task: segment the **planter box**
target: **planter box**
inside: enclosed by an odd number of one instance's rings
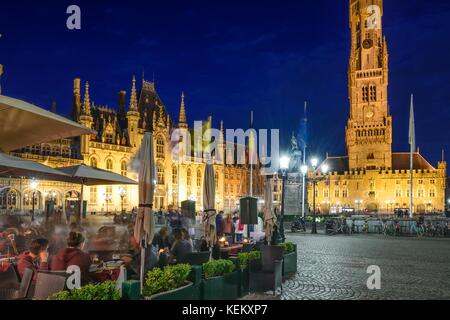
[[[126,300],[141,300],[140,285],[140,281],[132,280],[127,280],[129,281],[124,281],[122,284],[122,298]]]
[[[245,296],[249,294],[249,268],[247,267],[243,269],[241,269],[240,261],[238,257],[232,257],[228,259],[230,260],[235,264],[238,276],[238,290],[237,294],[238,298],[244,297]]]
[[[203,289],[202,300],[235,300],[238,298],[239,288],[239,275],[238,271],[226,274],[227,275],[206,279],[203,282]]]
[[[239,282],[238,293],[238,297],[243,297],[249,294],[249,268],[247,267],[244,269],[239,269],[238,273],[239,275]]]
[[[188,278],[188,281],[192,282],[195,285],[197,285],[201,283],[203,278],[203,274],[202,276],[203,270],[201,265],[191,265],[192,269],[190,274]]]
[[[297,267],[298,263],[297,258],[298,258],[297,251],[297,247],[295,244],[295,251],[291,253],[283,255],[283,270],[282,275],[283,273],[283,278],[288,277],[294,275],[297,271]]]
[[[148,297],[144,297],[145,300],[200,300],[200,285],[194,285],[190,283],[185,286],[166,292],[159,293]]]

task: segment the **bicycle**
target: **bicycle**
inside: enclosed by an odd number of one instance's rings
[[[425,231],[423,225],[421,224],[416,224],[418,223],[414,221],[411,226],[411,233],[417,235],[415,236],[421,237],[423,236]]]

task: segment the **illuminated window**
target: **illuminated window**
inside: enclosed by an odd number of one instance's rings
[[[433,188],[431,188],[429,192],[429,196],[432,198],[434,198],[436,195],[435,189]]]
[[[156,150],[156,154],[157,158],[165,158],[164,151],[164,145],[165,145],[164,141],[162,137],[158,137],[157,140]]]
[[[192,183],[192,173],[190,168],[188,168],[187,171],[187,183],[188,187],[191,187]]]
[[[176,166],[173,166],[172,169],[172,184],[177,185],[178,183],[178,171]]]
[[[157,166],[158,177],[157,181],[159,185],[164,185],[164,168],[162,164]]]
[[[201,180],[202,174],[201,176],[201,171],[199,168],[197,171],[196,181],[197,187],[201,187]]]
[[[92,186],[90,188],[90,204],[93,205],[97,204],[97,188],[98,187]]]
[[[111,159],[108,159],[106,162],[106,169],[112,171],[113,169],[113,163]]]
[[[218,172],[216,171],[214,176],[215,178],[215,187],[218,188],[219,177],[218,176]]]
[[[94,168],[97,168],[98,164],[97,163],[97,159],[95,158],[91,158],[90,162],[90,166]]]
[[[107,203],[111,203],[112,201],[112,186],[107,186],[106,189],[106,195],[105,200]]]
[[[126,161],[122,161],[121,164],[121,175],[123,176],[127,176],[127,165]]]

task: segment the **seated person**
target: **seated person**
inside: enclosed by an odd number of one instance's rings
[[[52,260],[51,269],[55,271],[65,271],[69,266],[74,265],[78,266],[81,271],[81,279],[82,283],[86,283],[89,279],[89,268],[92,263],[90,255],[82,250],[85,241],[84,236],[80,233],[74,232],[70,232],[68,237],[67,242],[68,247],[60,249],[57,254]]]
[[[21,279],[24,273],[27,268],[32,270],[34,272],[33,277],[33,281],[35,281],[37,277],[37,271],[49,271],[48,262],[48,253],[47,249],[49,243],[47,239],[40,238],[42,239],[36,239],[31,242],[29,249],[29,251],[26,251],[19,255],[17,263],[17,270]]]
[[[183,237],[182,233],[180,229],[175,229],[174,232],[174,236],[175,240],[170,251],[170,261],[171,263],[175,263],[178,261],[182,260],[188,253],[192,253],[193,249],[191,243],[185,239],[183,239]]]
[[[193,249],[194,245],[193,247],[193,241],[189,234],[188,230],[186,228],[182,228],[181,230],[183,239],[188,241],[191,245]]]
[[[169,230],[167,226],[163,226],[155,236],[153,240],[152,244],[158,248],[158,250],[162,250],[166,248],[170,248],[169,235]]]

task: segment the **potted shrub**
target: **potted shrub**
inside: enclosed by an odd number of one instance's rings
[[[65,290],[52,295],[47,300],[120,300],[121,296],[120,291],[116,287],[116,283],[112,281],[107,281],[102,283],[96,284],[90,284],[80,287],[82,288],[71,290]]]
[[[238,269],[240,281],[239,292],[239,297],[243,297],[249,293],[249,265],[251,260],[257,260],[261,258],[261,252],[256,250],[254,251],[239,253],[238,255],[239,265],[239,271]]]
[[[283,247],[284,254],[283,255],[283,277],[291,276],[297,272],[297,248],[296,244],[288,242],[284,243],[279,244],[279,246]]]
[[[203,299],[208,300],[230,300],[237,299],[238,295],[238,274],[235,270],[236,268],[235,264],[230,260],[222,259],[217,260],[213,260],[203,264],[203,271],[205,279],[203,283]]]
[[[191,266],[187,264],[179,264],[175,265],[167,266],[162,269],[155,268],[148,272],[145,279],[143,290],[144,299],[149,300],[193,300],[198,299],[198,286],[194,287],[192,283],[187,280],[191,271]]]

